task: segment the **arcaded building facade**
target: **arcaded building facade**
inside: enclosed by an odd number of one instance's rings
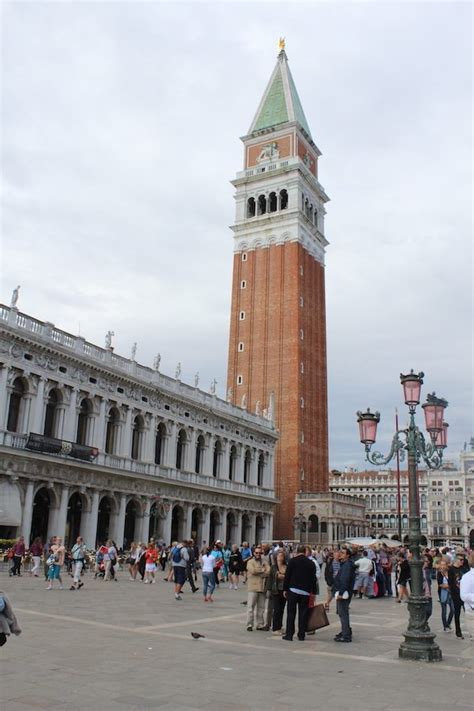
[[[228,389],[233,403],[258,413],[271,402],[280,436],[277,447],[275,472],[276,494],[279,501],[276,512],[275,536],[292,539],[294,533],[295,497],[298,492],[328,492],[328,436],[325,293],[325,249],[328,244],[324,235],[325,203],[329,200],[318,178],[318,160],[321,154],[312,137],[288,64],[283,47],[248,134],[244,137],[244,166],[235,179],[236,220],[234,226],[234,261],[228,367]]]
[[[154,536],[165,541],[194,537],[200,543],[220,538],[230,542],[266,540],[272,538],[274,504],[274,452],[277,436],[269,411],[260,417],[217,397],[214,391],[205,391],[159,373],[159,358],[151,369],[114,353],[109,336],[104,349],[18,311],[16,307],[0,306],[0,538],[24,534],[26,541],[58,535],[72,541],[80,532],[89,547],[111,536],[119,546]]]

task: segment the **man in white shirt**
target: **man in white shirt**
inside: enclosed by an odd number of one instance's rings
[[[370,583],[370,574],[373,573],[374,567],[373,561],[369,559],[367,550],[364,550],[361,558],[355,562],[357,574],[356,586],[360,598],[367,594]]]
[[[469,560],[470,570],[461,577],[460,584],[460,595],[461,599],[464,603],[465,613],[465,625],[470,635],[471,641],[474,641],[474,553],[470,553]]]

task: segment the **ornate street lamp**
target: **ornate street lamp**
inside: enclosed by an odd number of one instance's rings
[[[443,419],[447,401],[430,393],[422,407],[424,411],[426,428],[430,436],[430,442],[426,442],[425,438],[415,423],[415,411],[419,403],[424,374],[421,372],[416,375],[412,369],[408,375],[400,374],[400,378],[403,389],[405,402],[409,409],[409,423],[406,429],[397,430],[393,437],[390,452],[386,457],[378,452],[371,452],[371,447],[375,443],[377,425],[380,419],[379,413],[357,411],[361,443],[364,444],[367,460],[374,465],[381,466],[386,465],[398,452],[402,457],[407,451],[409,486],[409,547],[411,555],[409,562],[411,575],[410,594],[408,603],[409,619],[407,631],[404,633],[405,641],[400,644],[399,657],[406,659],[432,661],[440,661],[442,657],[441,649],[434,641],[436,635],[431,632],[427,620],[428,601],[423,592],[423,562],[420,554],[421,540],[421,532],[418,502],[419,498],[417,474],[417,466],[421,460],[431,469],[437,469],[442,465],[443,451],[447,445],[447,435],[448,425]]]

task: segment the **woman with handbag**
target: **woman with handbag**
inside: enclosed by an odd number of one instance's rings
[[[463,573],[463,560],[457,555],[448,569],[448,583],[451,596],[453,602],[456,637],[460,639],[464,639],[461,628],[460,621],[460,614],[463,607],[463,603],[460,596],[460,583]]]
[[[136,542],[132,542],[130,548],[129,555],[127,558],[126,562],[128,566],[129,576],[129,581],[135,581],[137,574],[137,569],[136,565],[137,561],[137,552],[138,547]]]
[[[282,634],[282,625],[284,612],[286,604],[286,599],[284,595],[283,586],[287,568],[285,552],[283,550],[279,550],[276,555],[275,563],[271,565],[268,581],[268,588],[271,593],[273,601],[272,630],[273,634]]]

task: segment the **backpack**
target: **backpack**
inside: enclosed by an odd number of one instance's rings
[[[173,550],[172,557],[172,561],[177,564],[181,562],[181,549],[177,547],[176,546]]]

